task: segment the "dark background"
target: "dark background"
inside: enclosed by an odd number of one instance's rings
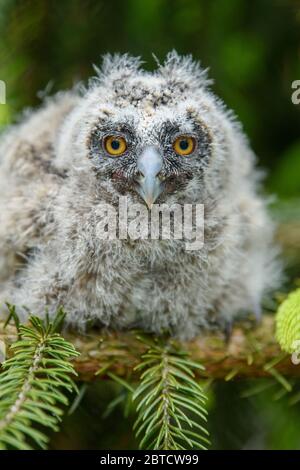
[[[141,56],[146,62],[145,67],[152,69],[155,65],[152,53],[162,60],[168,51],[174,48],[181,53],[190,53],[206,67],[210,67],[210,75],[215,81],[213,88],[241,120],[262,166],[268,170],[266,190],[277,195],[274,211],[279,220],[300,218],[300,105],[291,103],[292,82],[300,78],[300,2],[295,0],[121,0],[107,1],[85,0],[0,0],[0,79],[5,81],[7,86],[7,105],[0,105],[0,126],[4,127],[15,120],[22,108],[39,105],[44,94],[71,87],[77,80],[85,80],[93,73],[92,64],[101,64],[101,55],[107,52],[128,52]],[[277,449],[300,448],[300,407],[296,397],[292,397],[273,381],[260,381],[210,384],[210,411],[209,424],[214,448],[222,449],[259,448]],[[52,448],[136,448],[129,421],[123,418],[122,407],[116,407],[108,418],[102,419],[108,404],[121,390],[107,381],[88,388],[81,404],[71,416],[66,419],[61,433],[52,437]],[[288,261],[289,282],[293,284],[300,271],[293,254]]]

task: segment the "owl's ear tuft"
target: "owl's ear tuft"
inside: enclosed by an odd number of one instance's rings
[[[192,55],[181,56],[174,50],[167,54],[164,63],[158,66],[158,73],[173,83],[180,85],[187,86],[192,89],[201,87],[206,88],[214,82],[208,78],[208,69],[202,68],[198,62],[193,60]]]
[[[109,80],[113,81],[117,80],[124,79],[138,72],[143,62],[139,57],[130,56],[129,54],[108,54],[104,55],[102,65],[100,68],[94,65],[94,69],[97,75],[95,79],[99,85],[99,81],[102,82]]]

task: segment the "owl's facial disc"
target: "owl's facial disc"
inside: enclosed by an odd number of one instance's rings
[[[164,189],[164,185],[160,179],[159,176],[163,166],[163,160],[160,151],[154,146],[146,146],[140,155],[137,160],[137,166],[139,174],[136,180],[136,190],[145,201],[149,209],[151,209],[155,201]]]

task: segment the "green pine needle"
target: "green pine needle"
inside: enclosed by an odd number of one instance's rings
[[[2,364],[2,371],[0,375],[0,449],[16,449],[20,450],[31,449],[34,445],[45,449],[48,439],[44,432],[40,430],[41,425],[57,432],[62,413],[61,405],[67,405],[69,400],[65,397],[67,392],[72,392],[76,387],[69,375],[77,374],[69,360],[79,355],[72,344],[68,342],[56,332],[62,323],[65,314],[61,308],[52,323],[47,320],[43,322],[38,317],[30,316],[30,325],[18,325],[19,340],[12,344],[13,356]]]
[[[164,450],[206,449],[209,444],[208,435],[205,425],[207,419],[206,398],[201,387],[195,379],[194,370],[199,369],[204,370],[203,366],[190,360],[186,353],[177,350],[171,343],[149,342],[149,338],[140,338],[149,348],[146,354],[142,356],[142,361],[135,369],[141,372],[141,380],[133,396],[133,400],[139,400],[137,407],[138,417],[134,426],[137,438],[140,439],[140,447],[145,449]]]

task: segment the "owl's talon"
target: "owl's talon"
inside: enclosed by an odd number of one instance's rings
[[[262,309],[260,304],[257,303],[253,305],[253,310],[255,321],[255,322],[257,325],[260,324],[262,317]]]
[[[226,320],[224,324],[223,331],[226,343],[230,343],[229,342],[231,338],[233,327],[233,322],[230,320]]]

